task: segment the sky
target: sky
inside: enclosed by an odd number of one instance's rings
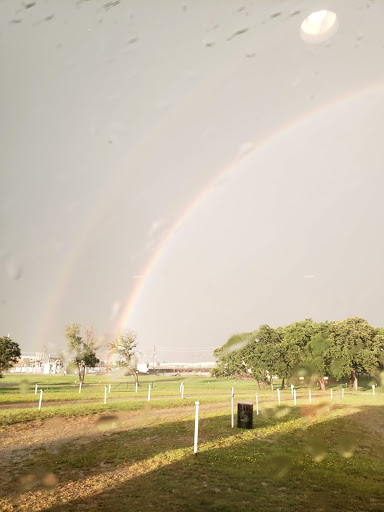
[[[0,184],[2,194],[0,220],[0,332],[18,342],[24,352],[65,350],[65,326],[73,322],[93,327],[104,344],[127,328],[136,331],[141,361],[204,361],[213,361],[212,351],[235,333],[255,330],[260,324],[283,325],[310,317],[319,322],[361,315],[373,325],[384,326],[382,307],[383,202],[382,127],[384,108],[384,34],[382,27],[384,4],[375,0],[216,1],[134,0],[0,1]],[[301,24],[311,13],[326,9],[336,14],[336,24],[322,38],[301,33]]]

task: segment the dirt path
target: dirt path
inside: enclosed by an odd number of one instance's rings
[[[57,417],[0,427],[0,465],[5,449],[18,450],[40,443],[63,442],[84,436],[88,436],[96,434],[104,435],[106,431],[115,432],[155,424],[166,421],[170,421],[176,418],[182,418],[192,415],[195,409],[193,405],[184,407],[156,409],[145,407],[138,411],[119,411],[115,413],[107,413],[65,418]],[[211,411],[228,409],[228,404],[220,403],[202,405],[200,409],[202,414],[206,411]]]
[[[155,409],[145,407],[138,411],[121,411],[111,414],[106,413],[77,417],[62,418],[57,417],[0,427],[0,466],[2,470],[0,474],[0,486],[9,484],[27,467],[29,462],[36,457],[36,451],[43,447],[51,453],[58,453],[61,446],[75,442],[80,448],[102,437],[114,435],[119,432],[157,425],[163,423],[174,421],[180,421],[192,418],[195,410],[194,406],[184,406],[186,407]],[[228,411],[228,403],[208,404],[201,407],[201,415],[214,411]]]

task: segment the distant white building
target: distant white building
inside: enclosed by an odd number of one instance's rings
[[[141,373],[148,373],[148,364],[144,363],[139,363],[137,366],[138,372]]]
[[[44,352],[38,352],[34,353],[30,352],[22,352],[19,361],[8,371],[11,373],[22,373],[45,374],[59,374],[63,366],[62,362],[57,354],[47,354]]]

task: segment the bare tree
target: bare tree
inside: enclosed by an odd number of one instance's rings
[[[124,332],[112,342],[108,346],[109,350],[111,350],[116,357],[115,362],[116,366],[127,368],[130,374],[134,376],[136,382],[138,382],[137,357],[136,354],[137,354],[136,347],[137,347],[136,338],[137,336],[135,332],[129,330]]]

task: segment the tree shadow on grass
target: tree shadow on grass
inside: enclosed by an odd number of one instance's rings
[[[230,430],[222,447],[207,448],[201,439],[202,451],[195,457],[189,452],[175,462],[159,464],[140,475],[130,476],[128,472],[124,481],[116,483],[83,499],[75,499],[66,504],[49,506],[49,510],[54,512],[83,510],[92,508],[107,511],[143,511],[151,510],[173,512],[196,512],[200,511],[219,512],[261,510],[295,512],[308,509],[312,511],[379,512],[384,511],[384,490],[382,484],[384,473],[384,449],[378,449],[383,440],[383,434],[378,442],[377,433],[364,423],[364,417],[375,418],[378,425],[384,418],[384,406],[364,406],[360,412],[323,421],[305,423],[306,428],[302,428],[298,422],[292,427],[292,415],[279,419],[280,429],[260,438],[256,433]],[[201,431],[214,428],[223,421],[228,422],[228,415],[201,421]],[[264,419],[273,428],[275,417],[270,417]],[[180,441],[175,437],[173,447]]]
[[[115,471],[122,467],[128,467],[144,461],[153,459],[165,453],[180,450],[186,452],[181,454],[183,458],[193,449],[194,419],[173,421],[170,417],[166,423],[141,427],[139,423],[132,430],[113,431],[116,415],[102,415],[99,420],[99,432],[86,437],[82,436],[68,443],[55,447],[55,443],[49,444],[42,443],[28,453],[26,450],[13,453],[13,459],[19,462],[11,480],[6,487],[9,492],[23,493],[30,489],[34,492],[42,488],[48,488],[82,481],[85,475],[104,475]],[[201,419],[199,423],[200,434],[199,443],[213,443],[220,439],[222,442],[234,435],[241,436],[243,432],[230,429],[230,415],[218,415]],[[297,411],[287,415],[284,419],[274,417],[271,412],[254,422],[261,428],[287,421],[295,415]],[[48,485],[43,480],[48,475],[53,475],[53,480],[48,478]],[[155,460],[153,467],[158,464]],[[156,414],[152,417],[156,421]],[[176,453],[176,459],[180,455]]]

